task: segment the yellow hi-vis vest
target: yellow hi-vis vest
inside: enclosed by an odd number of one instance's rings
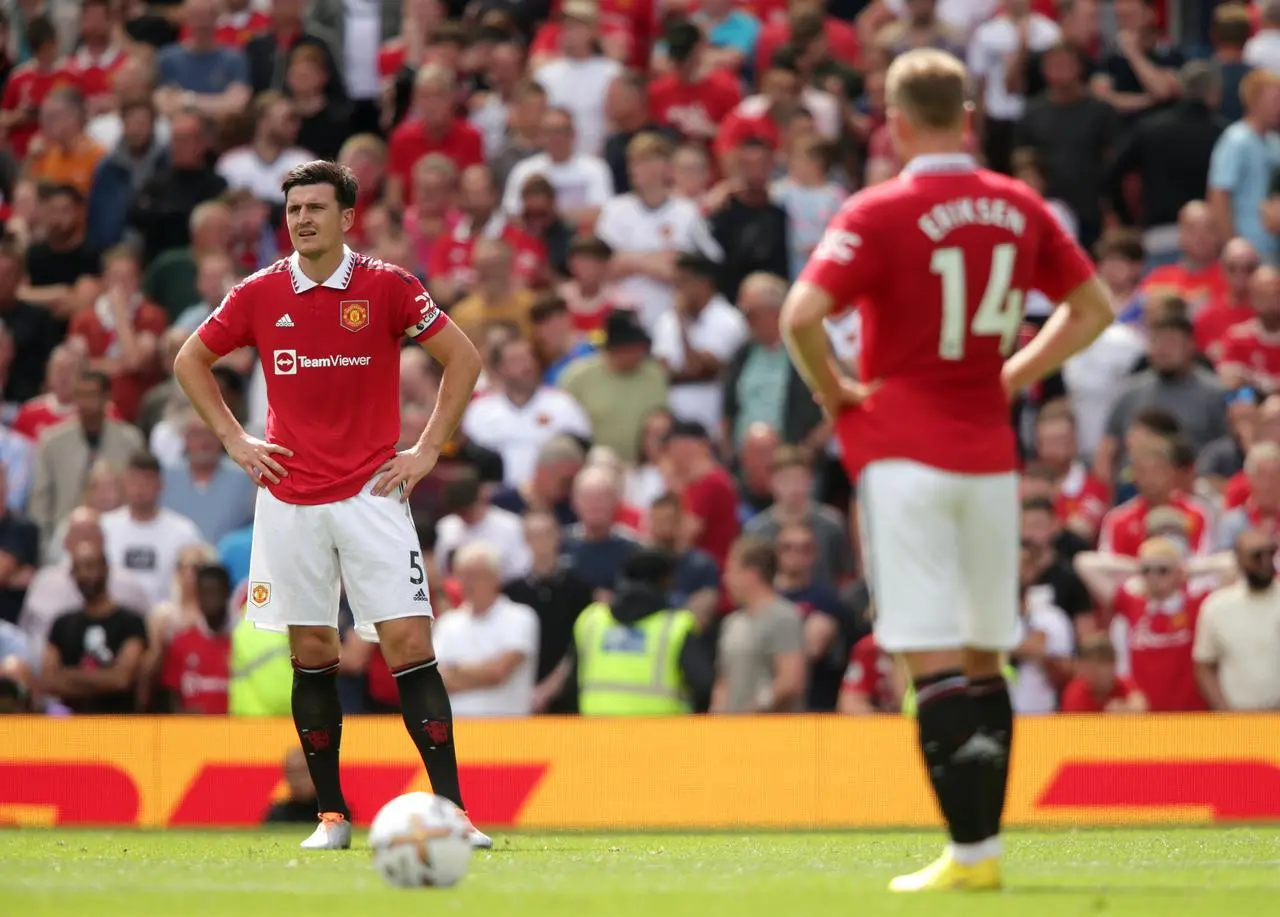
[[[606,604],[596,602],[584,610],[575,624],[574,635],[578,658],[579,702],[580,714],[591,716],[658,716],[690,713],[691,706],[684,690],[679,658],[682,647],[695,626],[694,616],[686,610],[657,611],[630,625],[619,624]]]
[[[291,715],[292,667],[287,634],[257,629],[246,617],[239,622],[232,634],[228,711],[231,716],[277,716],[286,717]]]

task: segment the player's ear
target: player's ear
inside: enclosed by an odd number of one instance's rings
[[[355,217],[355,208],[350,208],[342,211],[342,228],[344,233],[348,232],[353,228]]]
[[[975,106],[971,101],[966,101],[963,106],[962,120],[963,126],[963,132],[966,137],[970,137],[974,135],[974,128]]]

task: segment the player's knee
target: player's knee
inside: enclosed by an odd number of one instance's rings
[[[376,625],[382,652],[389,666],[393,668],[434,658],[435,653],[431,638],[430,619],[423,617],[410,617],[381,622]]]
[[[327,665],[339,658],[341,647],[337,629],[328,627],[293,626],[289,630],[290,652],[302,667],[319,667]]]

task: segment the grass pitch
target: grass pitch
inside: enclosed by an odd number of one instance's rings
[[[33,829],[0,831],[0,914],[27,917],[221,917],[358,915],[400,912],[537,917],[822,917],[826,915],[871,915],[1019,917],[1112,914],[1128,917],[1210,917],[1280,915],[1280,830],[1263,828],[1114,830],[1010,834],[1005,892],[987,895],[891,895],[884,891],[888,878],[921,865],[940,849],[939,833],[651,835],[518,835],[497,837],[495,851],[476,854],[468,878],[456,889],[401,891],[384,888],[371,866],[362,837],[349,852],[303,852],[297,846],[308,826],[287,831],[239,832],[78,831]]]

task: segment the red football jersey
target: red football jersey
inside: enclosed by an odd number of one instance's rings
[[[1225,276],[1219,263],[1215,262],[1202,269],[1193,271],[1180,264],[1167,265],[1156,268],[1144,279],[1139,291],[1147,297],[1173,295],[1185,299],[1194,314],[1207,307],[1213,302],[1225,300],[1230,293]]]
[[[206,346],[220,356],[245,345],[256,347],[264,364],[268,405],[266,439],[292,449],[294,457],[280,460],[290,473],[270,490],[283,503],[316,504],[340,501],[358,493],[382,463],[393,457],[400,434],[399,385],[400,345],[405,335],[421,343],[438,333],[449,322],[416,278],[406,270],[348,250],[333,275],[319,285],[302,273],[296,253],[238,284],[196,332]]]
[[[502,214],[496,212],[478,232],[474,231],[470,220],[464,218],[448,233],[439,238],[432,247],[430,260],[427,266],[428,279],[447,278],[467,289],[474,281],[473,258],[476,241],[481,237],[502,239],[512,250],[514,275],[526,286],[532,286],[547,264],[546,246],[542,241],[505,219]]]
[[[670,74],[650,82],[648,89],[648,103],[651,117],[654,122],[672,127],[686,136],[701,138],[716,136],[714,130],[735,108],[741,100],[741,86],[736,76],[721,70],[714,70],[702,79],[689,83],[682,82],[676,75]],[[709,125],[714,129],[709,133],[698,131],[700,125]]]
[[[893,661],[890,655],[881,651],[875,641],[874,635],[867,635],[860,639],[852,649],[847,670],[843,678],[841,690],[858,693],[866,696],[873,707],[881,712],[892,712],[897,707],[893,686]]]
[[[409,116],[392,130],[388,144],[388,174],[397,176],[402,181],[404,202],[406,206],[412,203],[413,187],[413,169],[419,160],[432,153],[441,153],[451,160],[459,171],[484,162],[482,138],[478,130],[464,119],[455,118],[445,134],[437,138],[428,135],[422,122]]]
[[[1230,368],[1243,371],[1256,387],[1269,394],[1280,391],[1280,333],[1268,333],[1256,318],[1230,328],[1223,338],[1221,354],[1217,365],[1220,370]]]
[[[123,65],[128,57],[127,51],[118,47],[109,47],[101,55],[95,56],[85,48],[78,50],[68,61],[68,70],[77,79],[81,90],[86,99],[93,99],[98,97],[111,95],[113,88],[112,83],[114,75]]]
[[[1090,689],[1088,685],[1081,677],[1077,676],[1070,681],[1063,691],[1059,709],[1062,713],[1099,713],[1104,712],[1108,704],[1117,700],[1123,701],[1139,689],[1133,679],[1117,676],[1110,692],[1105,698],[1098,698]]]
[[[1194,338],[1198,352],[1205,353],[1216,366],[1221,362],[1226,336],[1231,329],[1254,318],[1257,313],[1246,303],[1233,303],[1228,300],[1223,299],[1208,306],[1197,313],[1194,319]]]
[[[723,156],[749,139],[762,141],[772,149],[777,151],[782,139],[782,129],[772,120],[768,98],[762,95],[755,95],[745,99],[733,109],[722,122],[713,142],[713,149],[717,156]]]
[[[1001,382],[1001,370],[1022,326],[1025,291],[1040,290],[1052,301],[1060,301],[1094,274],[1092,264],[1035,193],[1018,181],[978,167],[969,155],[917,156],[897,178],[864,190],[846,201],[798,279],[823,289],[834,301],[837,314],[857,302],[862,322],[861,377],[879,386],[861,407],[843,412],[835,423],[845,462],[851,476],[876,459],[908,459],[951,472],[982,474],[1014,471],[1018,465],[1009,402]]]
[[[1096,532],[1111,504],[1110,492],[1106,485],[1092,474],[1083,462],[1076,461],[1059,484],[1055,498],[1055,511],[1060,521],[1065,524],[1074,517],[1080,517]]]
[[[7,112],[21,110],[31,111],[33,118],[9,131],[10,146],[19,161],[25,157],[32,139],[38,131],[38,124],[35,116],[44,99],[53,89],[64,86],[80,89],[79,77],[61,61],[48,71],[40,71],[33,60],[15,68],[9,77],[0,100],[0,110]]]
[[[738,517],[738,493],[733,478],[722,468],[718,466],[700,478],[689,483],[683,491],[682,502],[686,512],[700,520],[701,526],[695,546],[709,554],[716,561],[718,568],[723,569],[733,543],[739,535],[740,527]]]
[[[211,633],[205,628],[193,626],[187,628],[175,635],[166,651],[161,678],[162,687],[181,698],[181,712],[211,715],[226,715],[228,711],[228,690],[230,670],[231,637],[226,633]]]
[[[601,35],[624,41],[628,66],[642,71],[647,69],[658,26],[658,4],[653,0],[602,0],[598,5]],[[561,11],[562,0],[554,0],[552,7],[553,19],[536,31],[530,50],[530,55],[555,54],[559,49],[560,25],[553,16]]]
[[[1246,472],[1242,470],[1238,472],[1228,480],[1223,493],[1223,503],[1226,510],[1237,508],[1245,504],[1251,498],[1251,483]]]
[[[75,416],[77,407],[72,403],[60,404],[53,394],[49,393],[31,398],[19,408],[11,427],[14,431],[27,437],[33,441],[37,441],[44,430]],[[106,416],[117,421],[122,418],[114,403],[108,403],[106,411]]]
[[[1144,595],[1135,595],[1122,587],[1115,597],[1115,614],[1127,621],[1129,627],[1127,641],[1132,679],[1146,696],[1153,712],[1205,710],[1206,705],[1198,690],[1192,653],[1196,621],[1205,595],[1191,595],[1184,587],[1181,593],[1164,602],[1156,603]]]
[[[215,32],[215,42],[220,46],[243,49],[251,38],[270,27],[272,21],[267,13],[256,10],[244,10],[226,15],[221,17]],[[184,25],[180,31],[179,41],[186,41],[190,36],[190,30]]]
[[[1146,516],[1152,508],[1142,496],[1137,496],[1108,511],[1102,519],[1098,551],[1136,558],[1143,542],[1147,539]],[[1205,554],[1211,545],[1208,521],[1204,512],[1196,503],[1179,494],[1174,494],[1167,504],[1183,513],[1187,526],[1189,550],[1196,554]]]
[[[823,25],[827,48],[831,57],[846,64],[857,65],[859,56],[859,45],[857,33],[851,25],[831,16],[826,16]],[[779,18],[767,22],[759,34],[756,47],[756,74],[763,74],[770,68],[773,56],[778,50],[790,43],[791,33],[789,18]]]

